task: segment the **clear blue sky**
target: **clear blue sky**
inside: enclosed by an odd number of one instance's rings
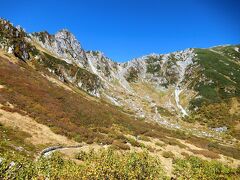
[[[40,0],[36,1],[26,0],[10,0],[2,0],[1,5],[0,16],[10,20],[16,25],[20,25],[25,28],[28,32],[33,32],[46,30],[52,34],[60,29],[65,28],[69,29],[78,39],[86,50],[101,50],[109,57],[116,61],[126,61],[136,57],[154,52],[157,53],[165,53],[183,49],[190,47],[206,47],[223,44],[240,44],[240,1],[238,0],[142,0],[59,0]]]

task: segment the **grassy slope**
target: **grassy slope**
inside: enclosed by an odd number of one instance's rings
[[[236,96],[240,96],[240,64],[237,63],[237,61],[231,59],[227,56],[225,54],[221,54],[221,51],[219,52],[212,51],[208,49],[196,49],[197,56],[198,62],[201,68],[200,73],[205,76],[207,80],[199,82],[200,81],[193,82],[192,86],[194,86],[195,90],[199,92],[202,97],[202,101],[209,103],[219,102],[222,100],[228,99]],[[207,83],[210,79],[213,83]]]
[[[237,124],[240,118],[238,114],[230,114],[232,98],[236,98],[236,100],[240,101],[240,63],[239,65],[240,57],[240,53],[234,50],[235,47],[231,46],[225,47],[219,47],[211,49],[194,49],[197,56],[195,60],[197,62],[198,66],[191,82],[190,87],[194,89],[198,94],[198,98],[193,99],[190,103],[190,107],[193,109],[197,107],[198,109],[193,112],[192,116],[187,119],[190,121],[197,121],[201,123],[207,123],[211,127],[215,127],[226,126],[231,128]]]
[[[181,132],[178,132],[165,129],[157,125],[134,119],[130,116],[122,112],[116,107],[101,101],[93,101],[87,98],[87,95],[72,92],[57,86],[45,78],[36,70],[25,63],[21,62],[14,64],[5,59],[1,58],[0,65],[0,84],[5,86],[6,88],[1,89],[0,103],[4,105],[7,101],[15,106],[11,111],[16,111],[25,115],[26,114],[33,118],[39,123],[47,125],[55,132],[66,136],[80,142],[84,141],[89,143],[96,142],[106,144],[112,144],[121,148],[126,148],[126,142],[132,142],[120,134],[132,134],[136,136],[143,134],[146,136],[155,137],[165,142],[169,141],[169,137],[184,139],[188,138],[188,141],[193,144],[200,142],[198,146],[209,149],[211,142],[207,140],[203,140],[192,136],[188,136]],[[214,147],[217,152],[222,153],[235,158],[240,158],[239,149],[231,148],[226,149],[219,145]]]
[[[79,134],[81,134],[81,140],[91,139],[89,136],[97,137],[98,133],[93,132],[92,127],[110,127],[114,123],[118,124],[125,120],[130,118],[107,104],[90,101],[78,94],[71,92],[69,92],[59,87],[57,87],[44,78],[33,69],[24,63],[20,63],[20,66],[11,63],[1,58],[0,66],[1,70],[0,74],[1,80],[1,84],[5,85],[7,88],[1,90],[1,103],[4,104],[7,100],[12,104],[14,104],[16,109],[23,110],[40,122],[48,125],[56,131],[69,137],[75,137]]]

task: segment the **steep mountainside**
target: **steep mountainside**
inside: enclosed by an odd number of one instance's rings
[[[72,149],[79,149],[83,142],[83,147],[109,147],[126,150],[139,150],[143,148],[152,153],[159,156],[167,171],[171,174],[173,161],[169,159],[165,161],[164,156],[168,157],[170,150],[176,157],[184,157],[188,155],[196,155],[201,158],[216,159],[224,163],[229,163],[234,167],[240,164],[240,152],[239,148],[240,138],[240,45],[230,45],[213,47],[204,49],[192,48],[167,54],[151,54],[123,63],[118,63],[112,60],[99,51],[85,51],[74,35],[66,29],[60,31],[53,35],[46,32],[26,33],[23,28],[14,26],[8,20],[0,19],[0,130],[0,136],[5,140],[0,143],[0,153],[10,149],[23,155],[34,157],[46,147],[51,146],[46,152],[58,145],[57,149],[72,158]]]
[[[96,51],[89,51],[85,52],[78,41],[72,33],[65,29],[58,32],[54,35],[51,35],[47,32],[43,32],[28,34],[21,28],[16,28],[10,23],[5,20],[1,20],[1,44],[2,48],[23,60],[29,60],[31,57],[37,60],[34,65],[41,66],[42,70],[47,70],[56,75],[61,81],[69,83],[83,90],[92,95],[106,100],[115,105],[120,106],[126,110],[131,111],[138,117],[157,121],[163,124],[167,124],[174,127],[179,128],[180,124],[166,122],[170,115],[171,119],[183,119],[189,122],[198,121],[202,124],[206,123],[211,127],[229,127],[235,124],[239,118],[238,109],[232,110],[232,106],[238,107],[240,91],[239,82],[240,73],[239,56],[240,58],[239,46],[220,46],[207,49],[189,49],[167,54],[152,54],[124,63],[117,63],[106,57],[102,52]],[[225,109],[224,115],[219,114],[220,109]],[[144,88],[152,92],[145,92]],[[212,106],[217,107],[213,111]],[[211,110],[211,114],[207,113]]]
[[[120,64],[113,61],[103,55],[103,53],[96,51],[91,51],[85,52],[76,41],[73,35],[66,37],[72,46],[64,46],[59,51],[54,43],[48,43],[57,41],[58,33],[53,36],[42,33],[33,33],[34,40],[38,36],[38,43],[44,48],[67,62],[84,68],[97,76],[101,82],[101,86],[94,86],[97,88],[102,88],[100,94],[96,93],[97,96],[105,98],[114,104],[129,108],[141,117],[149,116],[148,119],[153,119],[153,116],[142,107],[140,103],[135,101],[134,98],[139,99],[139,92],[132,86],[146,83],[152,88],[164,94],[169,93],[174,96],[174,100],[170,100],[164,103],[159,103],[160,109],[162,108],[173,113],[181,114],[183,116],[188,116],[192,114],[199,114],[203,105],[207,105],[215,103],[229,103],[233,97],[239,97],[239,83],[238,79],[239,75],[239,46],[223,46],[206,49],[189,49],[164,55],[160,55],[154,54],[135,59],[129,62]],[[65,59],[69,56],[61,54],[64,52],[75,52],[75,54],[80,54],[80,57],[75,56],[71,56],[72,63]],[[126,102],[126,97],[129,93],[132,97],[133,103]],[[150,106],[154,104],[155,99],[147,97]],[[213,122],[212,125],[220,126],[227,125],[229,122],[219,124]],[[189,121],[193,121],[194,117],[191,116]],[[65,34],[72,34],[70,33],[65,30]],[[189,96],[184,97],[184,93]]]

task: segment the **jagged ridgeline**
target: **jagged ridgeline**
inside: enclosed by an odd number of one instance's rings
[[[133,111],[138,117],[152,120],[161,121],[163,117],[157,117],[154,109],[163,109],[168,114],[155,111],[161,116],[166,116],[174,114],[177,116],[184,116],[184,120],[191,122],[197,121],[201,123],[206,123],[211,127],[230,126],[234,125],[239,118],[238,107],[239,107],[240,83],[239,61],[240,55],[239,45],[231,46],[232,45],[221,46],[205,49],[189,49],[167,54],[153,54],[141,57],[125,63],[117,63],[106,57],[102,52],[96,51],[85,51],[80,44],[74,35],[65,29],[61,30],[54,35],[50,35],[47,31],[28,34],[20,27],[15,27],[8,21],[1,19],[1,23],[0,40],[2,49],[13,54],[20,59],[24,61],[30,60],[35,66],[43,71],[47,71],[55,75],[62,81],[71,84],[92,95],[110,102],[115,105],[120,106],[127,110]],[[139,95],[144,91],[141,86],[148,87],[148,95],[141,97],[141,101],[147,101],[147,106],[151,107],[151,111],[146,110],[145,105],[139,101]],[[131,103],[129,103],[126,97],[130,97]],[[157,93],[162,95],[156,97]]]

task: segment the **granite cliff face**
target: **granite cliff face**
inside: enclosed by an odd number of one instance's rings
[[[74,64],[89,71],[94,74],[98,76],[103,82],[107,86],[112,83],[110,81],[118,80],[120,85],[128,91],[132,91],[128,83],[142,81],[151,82],[154,86],[159,87],[167,87],[171,85],[176,85],[177,87],[184,78],[185,69],[186,69],[188,65],[192,63],[192,60],[195,55],[192,49],[164,55],[160,55],[154,54],[135,59],[126,63],[117,63],[106,57],[102,52],[96,51],[87,51],[86,53],[74,36],[67,30],[61,30],[54,35],[50,35],[49,33],[45,32],[35,33],[31,34],[32,40],[36,42],[49,52],[65,61],[70,64]]]
[[[82,48],[80,44],[73,34],[66,29],[65,29],[58,31],[55,35],[51,35],[47,32],[43,32],[35,33],[31,34],[32,39],[34,40],[41,45],[41,46],[60,58],[64,60],[68,63],[75,64],[81,67],[86,67],[87,60],[85,52]]]

